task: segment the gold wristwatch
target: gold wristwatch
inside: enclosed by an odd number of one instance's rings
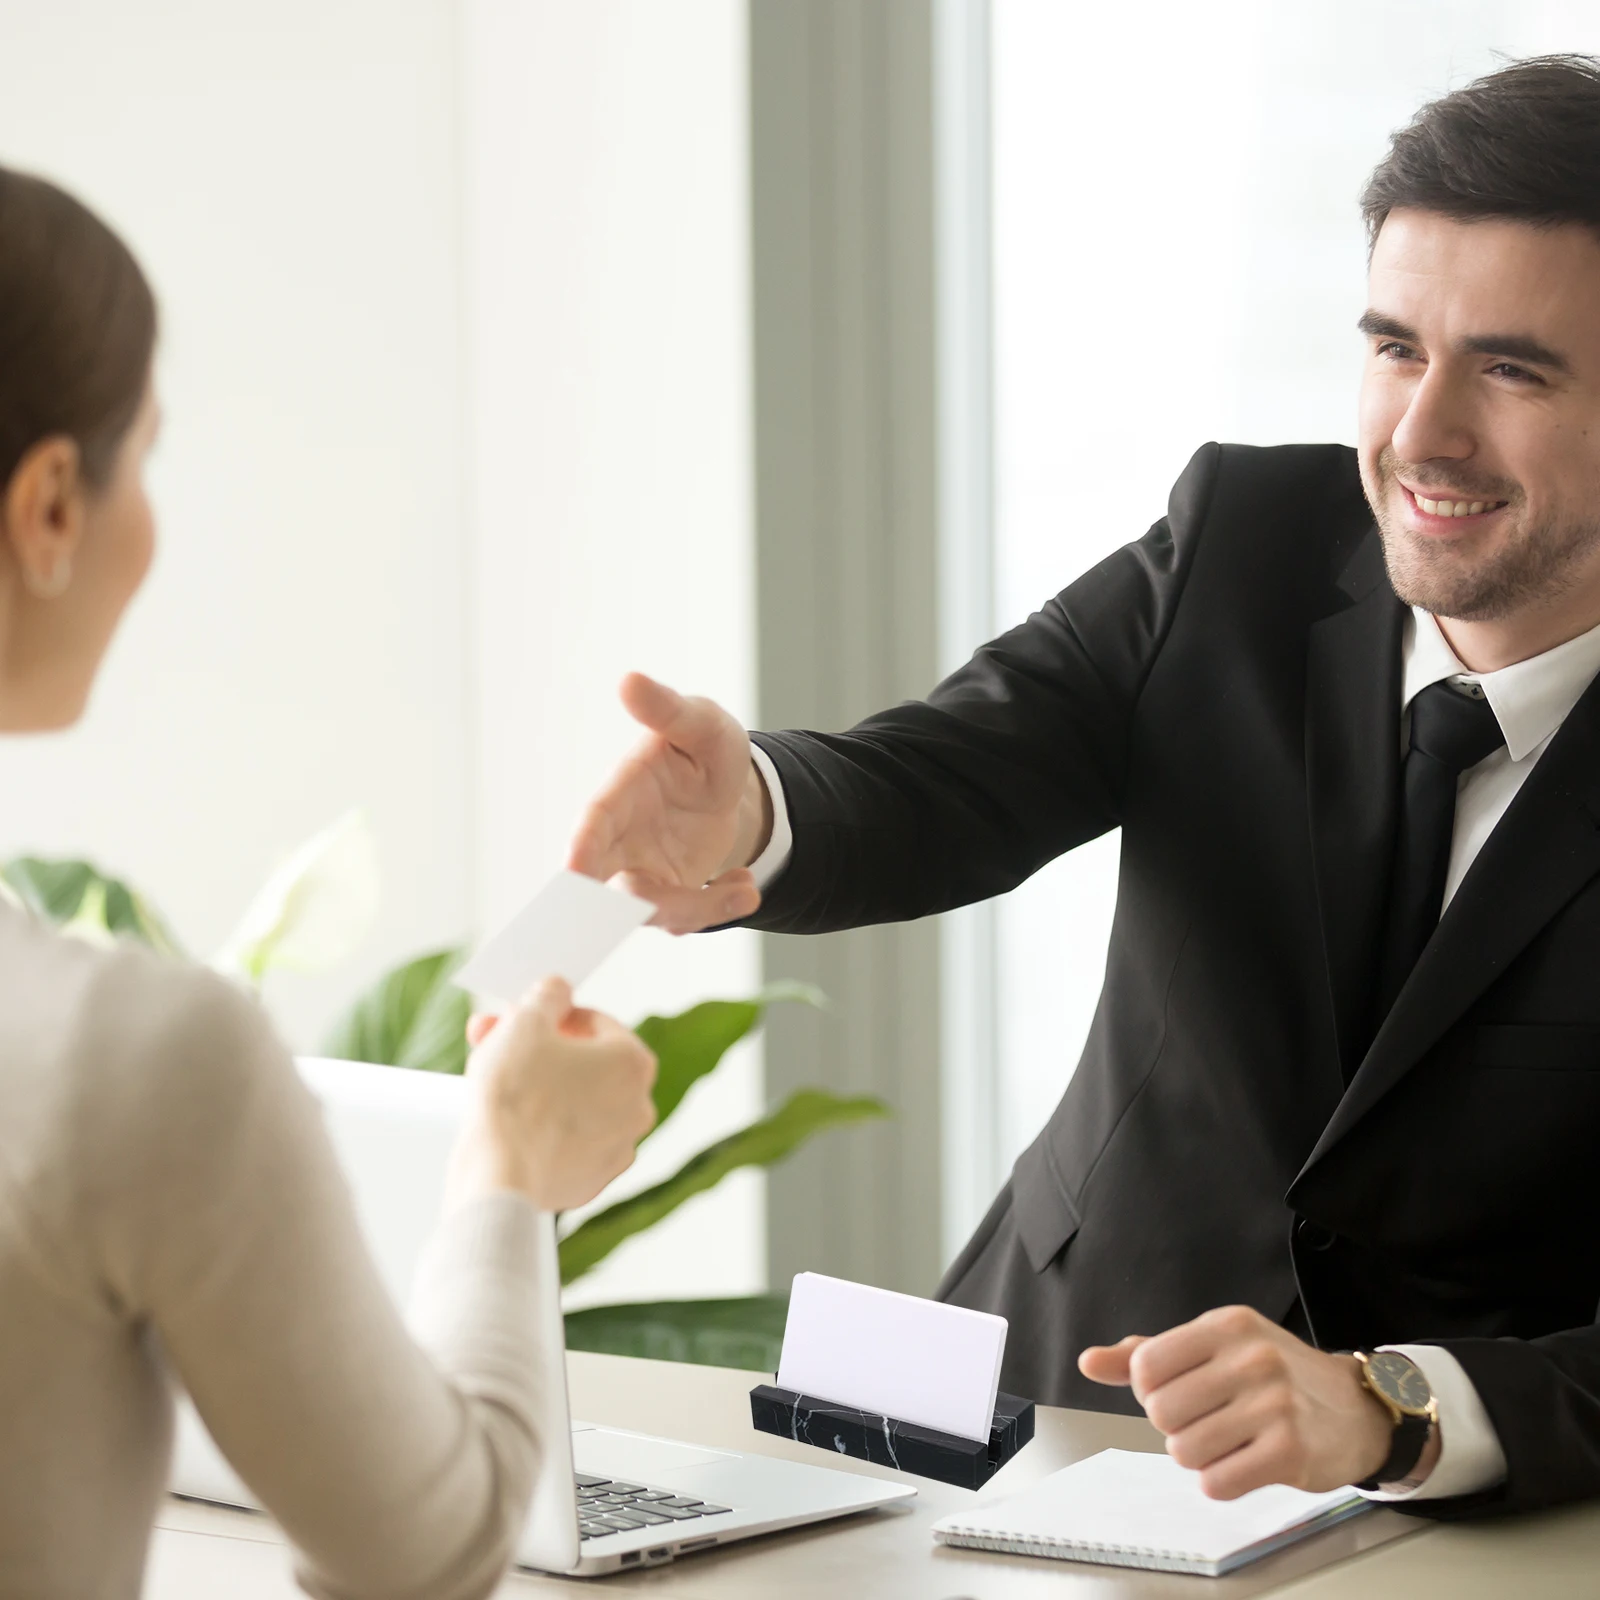
[[[1421,1457],[1432,1429],[1438,1425],[1437,1401],[1423,1372],[1411,1359],[1397,1351],[1381,1351],[1371,1354],[1354,1351],[1363,1385],[1389,1412],[1393,1425],[1392,1445],[1388,1458],[1373,1477],[1353,1487],[1369,1491],[1384,1488],[1410,1489],[1419,1485],[1408,1477]]]

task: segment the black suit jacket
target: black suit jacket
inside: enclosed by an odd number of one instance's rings
[[[779,932],[814,932],[922,916],[1006,891],[1058,854],[1120,825],[1120,884],[1103,991],[1082,1058],[1061,1102],[940,1289],[951,1301],[1003,1312],[1011,1322],[1003,1386],[1053,1404],[1136,1410],[1130,1396],[1083,1380],[1074,1362],[1084,1345],[1165,1329],[1222,1303],[1248,1303],[1277,1320],[1300,1299],[1323,1348],[1425,1340],[1449,1347],[1477,1386],[1506,1451],[1510,1477],[1500,1490],[1426,1511],[1538,1505],[1600,1492],[1600,700],[1593,688],[1569,716],[1467,875],[1392,1011],[1370,1038],[1372,986],[1398,803],[1402,618],[1348,448],[1205,446],[1175,486],[1166,518],[978,654],[930,694],[838,734],[759,734],[781,777],[794,830],[794,853],[752,923]]]

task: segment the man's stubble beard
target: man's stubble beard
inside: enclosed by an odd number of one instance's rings
[[[1363,472],[1364,488],[1382,538],[1386,566],[1392,586],[1401,601],[1442,617],[1469,622],[1499,621],[1525,608],[1551,603],[1574,587],[1581,570],[1600,548],[1600,519],[1561,521],[1516,528],[1509,539],[1477,561],[1444,543],[1428,540],[1400,527],[1390,508],[1390,494],[1396,490],[1397,460],[1389,446],[1379,456],[1376,493]],[[1513,486],[1462,483],[1427,485],[1425,473],[1417,473],[1424,487],[1433,487],[1452,499],[1509,499],[1508,510],[1516,514],[1520,495]]]

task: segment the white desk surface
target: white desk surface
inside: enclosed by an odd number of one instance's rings
[[[828,1465],[913,1483],[920,1493],[910,1506],[740,1543],[658,1568],[590,1582],[514,1573],[498,1591],[499,1596],[651,1593],[707,1600],[1014,1600],[1177,1600],[1235,1600],[1267,1594],[1301,1600],[1580,1600],[1600,1595],[1600,1505],[1479,1524],[1435,1525],[1380,1510],[1225,1579],[1211,1580],[935,1547],[927,1525],[974,1498],[967,1492],[832,1455]],[[765,1375],[574,1353],[567,1358],[575,1416],[700,1443],[818,1462],[816,1450],[753,1430],[747,1391]],[[152,1542],[144,1600],[294,1600],[302,1594],[291,1577],[286,1548],[267,1518],[171,1499],[163,1507]],[[1004,1495],[1102,1447],[1159,1448],[1158,1436],[1143,1420],[1040,1407],[1036,1439],[982,1491],[982,1498]]]

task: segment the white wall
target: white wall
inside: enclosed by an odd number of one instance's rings
[[[197,953],[214,949],[279,856],[353,803],[369,807],[386,867],[383,924],[355,964],[327,978],[274,981],[272,1004],[296,1045],[311,1045],[340,1001],[382,964],[468,930],[469,799],[464,685],[457,193],[451,6],[444,0],[277,0],[272,4],[91,0],[0,3],[0,161],[40,171],[80,193],[125,233],[155,282],[165,321],[158,375],[167,418],[153,477],[161,540],[153,577],[131,612],[83,726],[49,740],[0,741],[0,852],[87,853],[143,886]]]
[[[1352,439],[1361,344],[1353,325],[1364,303],[1365,244],[1355,200],[1390,133],[1428,99],[1498,65],[1494,52],[1600,51],[1600,13],[1583,0],[1221,0],[1204,8],[1174,0],[1119,7],[1062,6],[1055,0],[994,0],[997,599],[1000,626],[1009,626],[1164,513],[1168,488],[1196,446],[1211,438],[1257,443]],[[1115,886],[1115,836],[1060,859],[1003,902],[999,922],[1001,1175],[1054,1108],[1075,1063],[1099,992]]]
[[[88,854],[146,888],[197,952],[217,944],[278,856],[352,803],[368,806],[380,841],[386,896],[381,924],[357,958],[326,978],[275,977],[267,997],[294,1045],[311,1047],[334,1010],[382,966],[418,950],[488,930],[559,863],[573,812],[629,742],[612,690],[625,669],[640,665],[747,710],[751,700],[742,7],[734,1],[543,0],[138,0],[0,0],[0,161],[38,170],[73,188],[123,230],[155,280],[166,322],[158,371],[168,419],[153,482],[162,532],[158,567],[124,627],[85,724],[62,737],[0,744],[0,853]],[[762,1184],[754,1176],[730,1184],[623,1253],[586,1290],[590,1298],[748,1291],[763,1285]],[[754,939],[736,934],[677,944],[651,934],[597,981],[590,997],[628,1019],[757,983]],[[687,1102],[644,1175],[760,1111],[759,1053],[752,1049]]]
[[[615,700],[616,683],[630,666],[719,700],[747,720],[753,709],[753,575],[749,419],[744,7],[736,0],[584,0],[471,0],[464,57],[472,424],[477,559],[473,578],[480,832],[475,866],[482,904],[491,921],[509,914],[539,877],[560,863],[578,810],[633,741],[633,727]],[[703,1293],[747,1293],[764,1285],[764,1184],[743,1173],[622,1250],[574,1293],[574,1301],[680,1295],[687,1273]],[[647,929],[592,984],[588,996],[629,1018],[715,994],[749,994],[759,982],[756,937],[740,931],[678,942]],[[654,1182],[707,1140],[760,1115],[759,1054],[748,1048],[702,1085],[619,1188]]]

